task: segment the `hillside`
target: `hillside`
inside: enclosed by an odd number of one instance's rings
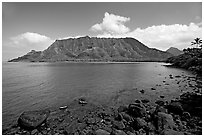
[[[21,61],[36,62],[46,62],[67,61],[76,61],[80,60],[87,61],[139,61],[163,61],[168,58],[172,56],[172,54],[162,51],[156,49],[150,48],[146,46],[137,40],[132,38],[100,38],[85,36],[85,37],[65,39],[61,40],[57,40],[46,49],[47,50],[41,51],[37,51],[33,50],[25,55],[11,60],[8,62],[17,62]]]
[[[184,53],[182,52],[184,51],[179,50],[179,49],[174,47],[170,47],[167,51],[166,49],[166,52],[170,53],[175,56],[177,56]]]
[[[176,56],[168,58],[166,62],[168,63],[172,63],[173,66],[186,69],[190,70],[200,75],[201,77],[202,73],[202,49],[196,48],[189,48],[184,50],[185,51],[184,54],[183,54]]]

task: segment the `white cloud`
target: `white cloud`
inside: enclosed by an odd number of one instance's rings
[[[25,48],[31,48],[37,50],[43,50],[49,46],[50,46],[50,45],[53,41],[52,39],[48,37],[37,33],[27,32],[22,34],[21,34],[14,37],[12,37],[10,38],[11,42],[8,44],[12,46],[12,47]]]
[[[190,42],[197,37],[202,37],[202,25],[194,23],[190,23],[189,25],[178,24],[166,25],[160,25],[148,27],[143,29],[139,28],[134,29],[136,30],[131,31],[128,29],[128,31],[124,31],[123,33],[112,33],[112,27],[103,27],[105,23],[104,24],[104,20],[103,23],[94,25],[91,29],[100,30],[101,34],[98,34],[97,37],[132,37],[137,39],[149,47],[156,48],[161,50],[165,50],[172,46],[176,47],[180,49],[183,49],[190,46]],[[125,29],[126,28],[129,28],[127,27],[123,25]],[[123,17],[129,20],[131,19],[124,17]],[[113,20],[113,24],[115,24],[114,22]],[[111,26],[111,24],[108,25]],[[116,16],[118,15],[113,15]]]
[[[95,31],[104,32],[112,34],[123,34],[129,32],[129,28],[124,25],[124,23],[130,20],[131,19],[127,17],[117,16],[119,15],[109,14],[107,11],[104,15],[103,22],[99,24],[96,24],[91,27],[91,30]]]
[[[16,36],[10,38],[9,41],[4,41],[2,46],[3,48],[2,56],[3,60],[7,60],[24,55],[30,51],[33,50],[41,51],[45,49],[51,45],[51,44],[55,41],[50,38],[46,36],[37,33],[28,32],[21,34],[20,34]]]

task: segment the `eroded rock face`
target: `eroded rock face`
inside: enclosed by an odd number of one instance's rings
[[[49,115],[49,110],[39,110],[37,111],[26,111],[21,114],[18,120],[19,127],[20,126],[24,128],[31,129],[32,129],[36,128],[41,125],[41,124],[45,122]]]

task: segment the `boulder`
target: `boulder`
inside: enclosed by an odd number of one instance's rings
[[[24,128],[31,129],[37,128],[39,126],[43,123],[46,122],[47,117],[48,118],[50,111],[48,110],[38,110],[36,111],[26,111],[22,113],[18,119],[18,125]]]
[[[183,111],[183,110],[182,106],[180,102],[171,102],[168,106],[167,104],[167,108],[170,113],[179,114],[177,115],[182,115]]]
[[[99,129],[95,131],[96,135],[110,135],[110,133],[102,129]]]
[[[175,129],[176,126],[173,119],[172,115],[161,112],[158,112],[158,114],[156,120],[156,129],[157,129],[159,133],[163,132],[169,129]]]
[[[147,99],[145,99],[141,100],[142,103],[146,103],[151,102]]]
[[[144,117],[146,114],[146,109],[142,104],[138,104],[136,103],[134,104],[130,104],[128,107],[128,113],[133,116],[136,117]]]

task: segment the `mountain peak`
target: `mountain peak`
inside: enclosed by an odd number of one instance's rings
[[[170,48],[165,51],[169,53],[170,53],[175,56],[177,56],[184,53],[182,52],[184,51],[182,51],[175,47],[170,47]]]

